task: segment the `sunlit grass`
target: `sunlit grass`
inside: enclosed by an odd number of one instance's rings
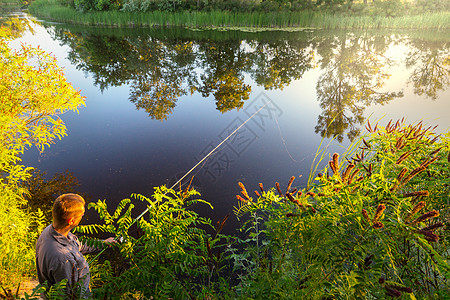
[[[404,29],[450,29],[450,12],[429,13],[397,17],[369,16],[344,16],[337,14],[330,14],[319,12],[306,11],[296,12],[275,12],[263,13],[259,12],[245,13],[236,13],[225,11],[199,12],[191,12],[185,11],[172,13],[157,11],[143,13],[114,11],[81,13],[73,9],[52,3],[47,0],[36,0],[29,8],[31,13],[41,18],[52,21],[85,25],[97,25],[115,27],[126,27],[181,26],[197,28],[276,28],[309,28],[332,29],[377,29],[381,28]]]

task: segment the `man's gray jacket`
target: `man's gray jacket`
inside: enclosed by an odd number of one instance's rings
[[[90,278],[89,271],[89,267],[87,262],[83,255],[95,251],[94,248],[86,246],[81,244],[76,236],[69,232],[67,237],[59,233],[54,228],[51,224],[45,228],[38,239],[36,246],[36,264],[39,283],[43,285],[46,281],[48,287],[60,282],[64,279],[68,279],[67,288],[67,293],[76,293],[78,297],[85,297],[90,294],[89,287],[89,282]],[[73,286],[79,283],[76,289]]]

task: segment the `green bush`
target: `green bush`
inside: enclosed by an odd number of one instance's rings
[[[129,1],[124,1],[124,4],[122,8],[122,11],[127,12],[144,12],[147,10],[142,8],[144,8],[143,3],[144,1],[138,0],[127,0]],[[145,1],[147,3],[149,3],[152,1]]]
[[[96,6],[96,0],[74,0],[74,4],[76,9],[82,12],[85,12],[94,10]]]
[[[78,226],[77,231],[84,233],[108,232],[124,240],[117,246],[117,250],[121,255],[121,259],[112,265],[109,261],[101,262],[92,272],[94,277],[99,285],[95,290],[95,298],[128,297],[132,295],[149,298],[160,299],[186,299],[194,297],[198,299],[204,299],[213,294],[218,290],[226,290],[227,281],[220,277],[224,267],[222,263],[226,257],[218,249],[228,242],[229,238],[220,234],[225,221],[216,226],[214,234],[207,234],[205,230],[199,227],[213,228],[209,220],[199,216],[193,211],[187,208],[199,203],[210,204],[197,198],[198,192],[188,188],[179,192],[163,187],[155,188],[155,192],[150,199],[138,194],[133,197],[146,202],[148,209],[146,216],[136,221],[139,234],[131,235],[129,229],[134,220],[131,215],[134,206],[129,198],[122,200],[113,214],[109,214],[104,200],[89,204],[89,208],[94,208],[105,223],[101,225]],[[96,240],[87,239],[88,244]]]
[[[375,14],[378,15],[382,15],[388,17],[395,17],[400,16],[405,14],[405,8],[401,0],[387,0],[383,1],[376,1],[374,2]]]
[[[449,11],[450,9],[450,1],[444,0],[416,0],[415,3],[415,9],[416,7],[418,13],[431,12],[445,11]]]
[[[72,7],[70,8],[75,8],[75,0],[57,0],[57,4],[58,2],[61,6]]]
[[[122,8],[122,4],[121,1],[102,0],[96,0],[95,6],[95,10],[99,11],[116,10]]]
[[[76,9],[83,12],[96,11],[103,11],[118,10],[122,8],[123,2],[122,0],[73,0],[75,9]],[[72,0],[67,0],[70,1]]]
[[[3,7],[3,5],[8,6],[12,6],[16,7],[22,5],[22,1],[20,0],[0,0],[0,3]]]

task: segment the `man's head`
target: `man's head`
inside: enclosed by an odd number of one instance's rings
[[[53,219],[53,225],[55,229],[61,229],[69,226],[73,228],[77,226],[81,220],[84,214],[85,209],[84,207],[85,203],[84,199],[80,196],[76,194],[63,194],[56,199],[53,205],[52,213]]]

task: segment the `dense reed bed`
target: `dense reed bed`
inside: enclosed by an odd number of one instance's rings
[[[250,12],[252,13],[222,11],[200,12],[183,11],[174,13],[157,11],[144,13],[112,11],[81,13],[74,9],[55,4],[47,0],[37,0],[30,5],[29,10],[33,15],[46,20],[83,25],[97,25],[109,27],[127,27],[182,26],[196,28],[272,28],[283,29],[306,28],[331,29],[372,29],[376,28],[411,29],[450,29],[450,12],[430,13],[397,17],[365,16],[347,16],[310,11],[292,12]]]
[[[10,9],[12,7],[19,7],[23,5],[22,1],[20,0],[0,0],[0,12]]]
[[[21,1],[19,0],[0,0],[0,4],[1,6],[6,5],[17,5],[21,4]]]

